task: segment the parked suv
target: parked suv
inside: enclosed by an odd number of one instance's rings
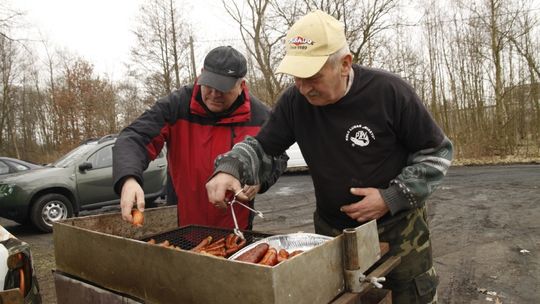
[[[0,180],[0,216],[22,223],[30,222],[41,231],[52,232],[52,222],[78,215],[80,211],[95,209],[112,205],[119,205],[119,196],[113,191],[112,168],[112,148],[116,140],[115,136],[110,135],[99,139],[90,140],[82,144],[55,162],[42,168],[12,175]],[[144,173],[144,182],[145,199],[148,205],[164,194],[167,172],[167,162],[163,151],[149,166]]]

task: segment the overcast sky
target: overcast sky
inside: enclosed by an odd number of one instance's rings
[[[10,0],[12,9],[26,13],[24,17],[26,25],[19,35],[23,35],[26,39],[40,40],[44,38],[48,41],[51,47],[66,49],[77,54],[93,64],[97,73],[106,74],[113,79],[121,79],[124,71],[123,63],[127,61],[130,49],[135,41],[132,32],[136,27],[136,20],[142,0]],[[197,31],[198,39],[208,41],[230,38],[234,37],[232,22],[221,7],[221,0],[183,0],[187,5],[178,8],[192,11],[191,17],[196,21],[193,26]]]

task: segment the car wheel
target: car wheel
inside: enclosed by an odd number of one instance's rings
[[[52,232],[52,228],[53,222],[71,217],[73,216],[73,208],[70,201],[64,195],[53,193],[46,194],[38,198],[36,202],[32,207],[31,212],[31,221],[35,227],[44,232]]]

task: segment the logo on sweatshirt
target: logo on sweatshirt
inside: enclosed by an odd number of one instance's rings
[[[349,128],[346,134],[345,139],[346,141],[351,142],[352,147],[358,146],[362,147],[369,146],[370,142],[375,140],[375,136],[369,127],[361,125],[360,123]]]

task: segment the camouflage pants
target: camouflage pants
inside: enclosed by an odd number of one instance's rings
[[[437,303],[437,292],[438,278],[432,264],[432,253],[429,229],[427,223],[427,215],[426,208],[424,207],[409,212],[378,226],[379,238],[380,242],[388,242],[390,247],[389,255],[401,256],[401,263],[386,276],[386,282],[383,284],[384,288],[392,290],[392,302],[398,304],[407,303]],[[343,232],[333,228],[318,216],[316,211],[314,217],[315,231],[319,234],[334,236],[341,234]]]

